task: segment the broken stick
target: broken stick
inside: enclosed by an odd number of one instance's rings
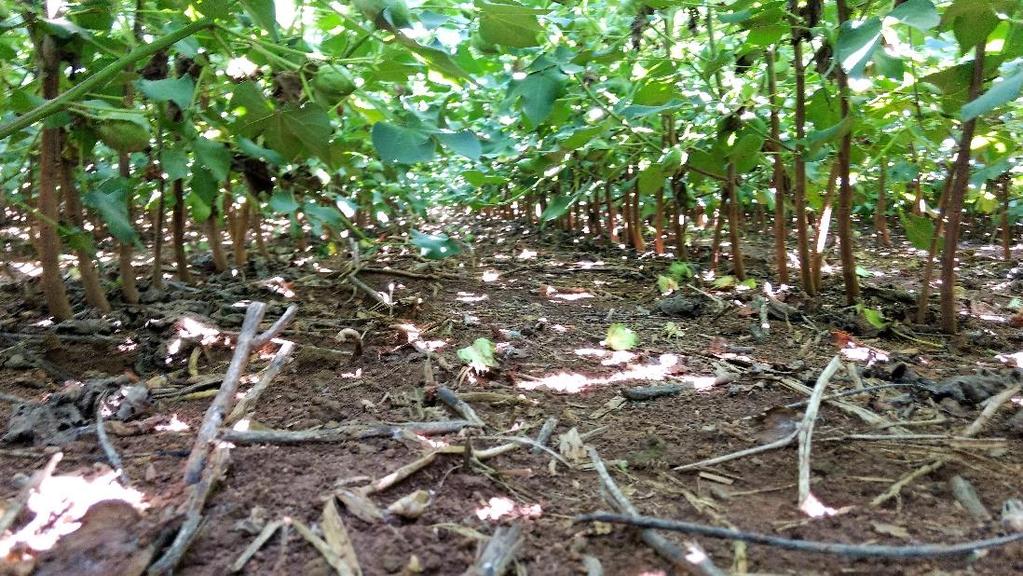
[[[724,572],[717,568],[713,561],[695,541],[686,542],[688,551],[684,551],[675,544],[655,531],[648,529],[642,531],[641,536],[644,542],[662,557],[676,566],[686,567],[689,571],[705,576],[724,576]],[[593,447],[588,447],[590,459],[613,506],[629,516],[639,517],[638,511],[619,488],[608,472],[603,461]]]
[[[235,351],[220,388],[207,411],[186,464],[184,477],[185,485],[194,484],[199,481],[208,456],[209,446],[219,432],[224,416],[234,399],[240,379],[244,375],[252,348],[252,343],[267,306],[261,302],[252,302],[249,306],[237,341]]]
[[[514,524],[510,526],[500,526],[496,528],[494,533],[485,546],[481,547],[473,566],[466,572],[464,576],[501,576],[507,571],[514,559],[523,541],[521,524]]]

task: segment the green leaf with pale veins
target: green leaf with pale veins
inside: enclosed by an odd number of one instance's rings
[[[473,160],[479,159],[482,153],[482,147],[480,142],[474,133],[468,130],[456,131],[458,132],[449,131],[439,132],[435,134],[436,138],[445,146],[456,153]]]
[[[539,126],[549,117],[553,109],[554,103],[562,93],[564,86],[564,76],[555,69],[551,68],[541,72],[530,74],[514,88],[515,93],[521,96],[522,111],[533,125]]]
[[[193,142],[193,147],[198,161],[209,170],[212,175],[219,181],[223,181],[227,179],[229,175],[232,159],[230,151],[222,143],[209,140],[201,136]]]
[[[326,111],[319,105],[308,103],[300,107],[289,106],[277,111],[273,116],[265,132],[266,142],[270,147],[283,155],[286,159],[293,160],[302,156],[316,156],[328,163],[331,159],[330,144],[333,129]]]
[[[614,323],[609,328],[604,343],[609,348],[616,351],[626,351],[635,347],[639,342],[639,337],[634,331],[623,324],[619,323]]]
[[[477,0],[476,5],[480,11],[480,21],[479,26],[480,34],[484,41],[514,48],[526,48],[540,45],[539,36],[543,29],[538,20],[536,15],[545,14],[545,10],[530,8],[509,0],[504,0],[492,2]]]
[[[983,94],[974,100],[969,102],[962,107],[960,116],[963,121],[967,121],[989,112],[995,108],[1018,98],[1023,88],[1023,66],[1013,75],[996,82]]]
[[[445,234],[427,234],[417,230],[412,230],[411,235],[411,243],[415,246],[420,249],[420,255],[429,259],[438,260],[455,255],[461,252],[461,249],[456,242]]]
[[[931,29],[938,25],[941,19],[933,3],[929,0],[909,0],[899,5],[886,16],[901,23],[921,31],[926,31]]]
[[[132,185],[130,180],[120,177],[115,177],[105,181],[85,194],[83,198],[84,205],[96,211],[107,226],[110,234],[119,241],[123,243],[133,244],[138,242],[138,237],[127,211],[127,199],[130,195]]]
[[[239,0],[242,6],[252,19],[254,23],[266,30],[275,41],[278,39],[277,22],[276,17],[275,4],[274,0]]]
[[[190,76],[186,75],[178,78],[170,78],[159,80],[139,80],[136,84],[139,90],[150,99],[157,102],[172,102],[183,110],[188,109],[192,101],[194,90],[194,82]]]
[[[437,145],[427,132],[381,122],[377,122],[372,129],[372,141],[375,149],[382,160],[387,163],[411,164],[432,160]]]
[[[905,229],[907,239],[909,240],[913,247],[919,250],[928,250],[934,233],[934,224],[932,220],[925,216],[920,216],[907,213],[902,215],[902,222]],[[939,241],[939,248],[941,244]]]
[[[493,342],[485,338],[478,338],[472,345],[458,350],[457,353],[458,358],[467,364],[478,373],[483,373],[498,366],[498,362],[495,357],[496,348]]]
[[[850,76],[856,77],[861,76],[866,65],[870,61],[874,51],[880,45],[882,24],[879,18],[874,17],[858,22],[848,21],[843,23],[839,31],[836,54],[839,63]]]

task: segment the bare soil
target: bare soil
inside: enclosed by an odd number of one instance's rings
[[[344,262],[262,263],[267,275],[213,276],[196,288],[170,287],[163,299],[137,309],[118,308],[114,332],[70,339],[39,323],[44,317],[31,293],[8,283],[0,296],[0,361],[18,352],[30,366],[0,368],[0,392],[39,402],[74,381],[127,374],[143,383],[165,375],[168,387],[188,385],[187,355],[166,356],[176,325],[152,320],[173,317],[195,302],[210,327],[237,332],[246,301],[271,302],[270,322],[290,303],[300,304],[298,319],[282,336],[298,344],[293,360],[275,379],[253,414],[259,425],[286,431],[353,424],[456,418],[424,383],[425,355],[415,350],[398,324],[413,324],[449,366],[461,367],[455,351],[485,337],[499,344],[500,367],[482,375],[446,370],[432,361],[436,381],[464,394],[483,391],[504,394],[504,402],[470,401],[487,428],[471,433],[475,450],[503,443],[497,436],[535,436],[547,416],[560,419],[550,446],[557,452],[560,436],[575,428],[606,462],[618,483],[642,513],[799,539],[898,545],[961,542],[1005,533],[998,516],[1004,500],[1022,497],[1023,449],[1011,406],[998,412],[975,441],[855,438],[851,435],[898,434],[868,424],[825,403],[816,422],[812,460],[813,494],[836,514],[813,519],[798,509],[796,445],[695,471],[675,471],[671,468],[758,445],[785,435],[802,418],[802,408],[780,408],[806,399],[780,382],[788,377],[812,387],[821,370],[850,340],[875,351],[875,365],[851,359],[861,383],[843,371],[831,381],[826,394],[881,384],[899,362],[932,381],[986,367],[1013,383],[1009,368],[995,356],[1020,352],[1023,342],[1006,306],[1021,291],[1009,268],[984,246],[963,247],[964,335],[948,340],[930,326],[901,324],[900,335],[873,327],[841,302],[840,275],[825,275],[825,292],[816,305],[789,292],[786,301],[806,313],[806,319],[771,320],[769,334],[757,340],[749,329],[761,321],[749,303],[762,290],[717,290],[701,282],[725,307],[684,286],[679,293],[700,303],[695,317],[672,317],[658,310],[657,277],[671,262],[552,233],[532,233],[514,223],[475,221],[474,268],[467,255],[428,265],[395,247],[378,254],[371,265],[418,271],[425,279],[364,272],[358,277],[400,302],[391,316],[329,274]],[[382,507],[421,488],[432,498],[422,517],[370,524],[340,509],[364,574],[462,574],[474,560],[480,535],[491,535],[498,524],[524,523],[525,541],[518,555],[518,574],[584,574],[583,556],[596,556],[607,575],[669,574],[675,569],[644,545],[634,528],[573,523],[578,514],[609,509],[587,458],[569,468],[525,447],[481,464],[448,455],[372,499]],[[227,475],[205,506],[205,522],[176,573],[184,575],[223,575],[266,521],[287,517],[317,527],[324,504],[339,484],[357,485],[383,476],[425,454],[421,442],[375,437],[336,443],[233,447]],[[188,426],[111,435],[129,479],[150,506],[131,524],[143,547],[170,521],[184,496],[182,467],[210,399],[171,397],[154,401],[140,418]],[[903,561],[806,554],[696,537],[720,568],[759,574],[1007,574],[1023,572],[1023,545],[1015,544],[963,558]],[[941,400],[915,387],[893,387],[841,399],[903,426],[904,434],[956,435],[977,418],[982,408],[968,401]],[[899,321],[914,308],[901,294],[916,287],[921,259],[904,246],[861,254],[866,304]],[[274,536],[244,567],[246,574],[329,574],[330,569],[316,550],[292,530]],[[44,466],[55,447],[9,443],[0,449],[0,495],[14,499],[25,476]],[[96,476],[107,464],[94,434],[86,431],[64,447],[57,476]],[[623,389],[675,382],[707,382],[727,372],[731,381],[647,401],[616,401]],[[958,474],[971,482],[994,519],[976,522],[952,495],[949,480]],[[949,464],[904,486],[899,496],[878,507],[870,502],[900,478],[940,456],[950,456]],[[204,347],[196,359],[199,377],[223,375],[232,351],[219,342]],[[617,357],[600,343],[612,322],[621,322],[639,334],[639,346]],[[67,537],[37,563],[39,573],[86,550],[95,555],[119,553],[81,544],[71,547]],[[316,349],[350,350],[333,337],[343,327],[365,332],[365,352],[357,358]],[[759,282],[772,277],[765,248],[751,238],[748,269]],[[250,375],[268,364],[274,345],[253,357]],[[433,438],[461,445],[461,434]]]

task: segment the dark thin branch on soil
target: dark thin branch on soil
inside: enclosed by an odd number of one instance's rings
[[[361,425],[354,425],[325,429],[301,430],[243,430],[224,429],[220,435],[221,440],[237,444],[288,444],[340,442],[357,438],[361,439],[377,437],[397,437],[406,432],[424,435],[444,434],[457,432],[465,428],[478,426],[475,423],[463,420],[455,421],[423,422],[413,422],[394,425],[369,426]]]
[[[558,417],[551,416],[546,419],[539,432],[536,439],[536,445],[532,448],[531,453],[534,455],[538,455],[543,450],[556,428],[558,423]]]
[[[223,423],[228,426],[251,414],[261,396],[269,386],[271,382],[286,364],[295,346],[292,341],[285,341],[281,346],[267,367],[260,376],[260,380],[248,390],[244,396],[236,405]]]
[[[202,511],[211,492],[216,483],[226,472],[229,462],[229,448],[222,445],[214,449],[202,476],[199,481],[191,486],[191,491],[185,513],[185,520],[178,532],[172,544],[160,559],[149,567],[147,574],[151,576],[156,576],[173,572],[177,565],[181,561],[199,530],[203,521]]]
[[[104,420],[102,415],[104,395],[96,404],[95,417],[95,424],[97,439],[100,446],[108,462],[115,471],[119,473],[121,482],[126,486],[130,486],[131,482],[127,475],[120,457],[110,440],[105,428]]]
[[[690,572],[706,576],[724,576],[724,572],[717,568],[711,559],[695,541],[686,542],[688,552],[681,549],[674,543],[652,530],[643,530],[641,536],[644,542],[653,549],[661,556],[676,566],[685,568]],[[594,468],[598,475],[612,505],[628,515],[623,517],[641,517],[635,507],[622,492],[608,472],[604,463],[594,448],[589,447],[588,451]]]
[[[969,555],[979,550],[1003,546],[1023,539],[1023,531],[1003,536],[948,545],[937,544],[898,546],[858,544],[797,540],[758,533],[735,530],[702,524],[651,517],[599,512],[576,517],[576,522],[599,522],[623,524],[649,529],[658,529],[766,545],[793,551],[853,557],[870,557],[903,559]]]
[[[479,426],[483,426],[484,423],[471,406],[459,397],[457,393],[447,387],[441,386],[436,389],[437,397],[450,407],[457,414],[466,420],[473,422]]]
[[[522,527],[519,523],[511,526],[500,526],[496,528],[494,534],[480,550],[472,567],[466,572],[466,576],[500,576],[508,570],[523,543]]]

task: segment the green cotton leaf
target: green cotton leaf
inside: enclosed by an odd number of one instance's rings
[[[200,223],[205,222],[210,216],[219,191],[219,184],[211,172],[203,166],[194,166],[186,200],[194,220]]]
[[[622,108],[619,114],[628,119],[638,119],[647,117],[653,115],[658,115],[664,112],[670,112],[682,108],[685,104],[679,101],[672,101],[659,106],[628,105]]]
[[[264,130],[270,122],[273,115],[273,108],[256,83],[252,81],[245,81],[234,88],[229,107],[235,117],[235,121],[232,124],[232,133],[250,138],[254,138]]]
[[[652,164],[641,171],[638,176],[638,188],[640,193],[644,195],[651,195],[663,189],[665,177],[659,164]]]
[[[279,153],[269,149],[260,146],[248,138],[240,137],[237,140],[238,147],[243,153],[253,158],[261,159],[276,165],[284,164],[284,160]]]
[[[614,323],[609,328],[604,343],[605,346],[616,351],[626,351],[631,349],[638,345],[639,339],[636,333],[631,329],[620,323]]]
[[[168,175],[168,179],[172,181],[186,178],[189,175],[187,154],[183,150],[167,148],[162,151],[160,157],[161,166],[164,172]]]
[[[868,323],[875,328],[881,330],[885,329],[889,324],[884,318],[881,312],[875,309],[861,306],[861,314]]]
[[[901,81],[904,76],[905,67],[902,59],[895,57],[889,55],[883,47],[874,52],[873,59],[876,72],[888,78],[895,80]]]
[[[561,149],[567,151],[575,150],[589,143],[598,135],[603,133],[605,129],[603,126],[596,126],[592,127],[584,128],[575,131],[561,142]]]
[[[899,5],[886,16],[900,23],[917,29],[918,30],[925,32],[933,28],[939,24],[941,19],[933,3],[929,0],[909,0]]]
[[[555,100],[561,95],[564,87],[564,76],[553,67],[544,71],[530,74],[516,85],[514,89],[515,94],[520,95],[522,102],[522,110],[531,123],[536,126],[541,125],[551,114]]]
[[[934,232],[934,224],[932,220],[925,216],[920,216],[908,213],[904,213],[901,217],[902,223],[905,229],[907,238],[916,249],[923,250],[929,249]]]
[[[942,29],[951,28],[960,48],[960,52],[964,54],[972,50],[979,44],[986,41],[988,37],[998,25],[1000,21],[995,9],[996,0],[955,0],[952,5],[945,9],[942,19]]]
[[[58,232],[62,241],[67,247],[76,252],[80,252],[95,257],[96,251],[93,234],[77,227],[62,226],[58,226]]]
[[[194,8],[199,11],[202,15],[217,19],[228,19],[232,14],[233,3],[222,0],[196,0],[193,4]]]
[[[545,14],[546,10],[529,8],[511,0],[503,0],[492,2],[477,0],[476,5],[480,11],[479,31],[482,38],[487,43],[498,44],[514,48],[526,48],[540,45],[539,36],[543,29],[538,20],[536,15]]]
[[[300,107],[289,106],[274,113],[265,133],[266,143],[290,161],[303,157],[315,156],[328,163],[331,159],[330,141],[333,131],[329,116],[323,108],[315,104],[308,103]]]
[[[721,22],[728,23],[733,23],[735,24],[744,22],[750,19],[753,14],[752,10],[747,8],[747,9],[740,10],[729,13],[719,13],[717,17]]]
[[[323,233],[324,226],[333,231],[339,231],[344,224],[340,210],[334,206],[326,206],[318,204],[313,201],[306,201],[302,207],[302,211],[310,223],[313,233],[318,236]]]
[[[1019,297],[1013,297],[1010,301],[1006,306],[1006,308],[1013,311],[1017,311],[1023,309],[1023,300]]]
[[[83,198],[84,205],[96,211],[107,226],[109,233],[120,242],[128,244],[136,244],[139,239],[127,211],[127,201],[132,189],[132,184],[130,180],[120,177],[115,177],[105,181],[85,194]]]
[[[807,147],[807,155],[814,155],[821,147],[830,142],[843,137],[849,132],[853,124],[853,117],[850,115],[843,119],[838,124],[823,130],[813,131],[805,137],[804,142]]]
[[[420,255],[429,259],[438,260],[459,254],[462,250],[457,243],[445,234],[427,234],[414,229],[411,232],[411,243],[420,249]]]
[[[757,285],[756,280],[752,278],[748,278],[738,284],[738,286],[749,289],[755,289]]]
[[[191,76],[185,75],[178,78],[170,78],[158,80],[140,80],[136,82],[137,88],[148,98],[157,102],[172,102],[183,110],[188,109],[192,101],[194,90],[194,83]]]
[[[450,78],[457,80],[469,78],[469,74],[454,60],[448,52],[428,46],[423,45],[403,34],[398,34],[396,38],[400,44],[406,47],[422,63]]]
[[[859,22],[848,21],[842,24],[839,32],[836,51],[839,64],[850,76],[857,77],[861,76],[866,65],[871,59],[873,52],[880,44],[882,24],[881,20],[875,16],[866,20]]]
[[[478,170],[466,170],[462,175],[469,184],[476,187],[480,187],[493,184],[499,185],[507,183],[507,178],[498,175],[486,174]]]
[[[1020,67],[1015,74],[993,84],[984,94],[964,105],[961,109],[960,116],[962,121],[968,121],[989,112],[995,108],[1018,98],[1023,87],[1023,67]]]
[[[668,272],[670,276],[678,280],[686,280],[692,278],[695,273],[691,263],[680,261],[675,261],[669,267]]]
[[[574,203],[576,199],[573,195],[560,195],[550,200],[540,218],[544,222],[549,222],[557,219],[564,215]]]
[[[713,287],[717,289],[721,289],[733,287],[737,281],[735,277],[730,275],[726,275],[716,279],[712,284]]]
[[[412,164],[432,160],[437,146],[428,133],[421,131],[380,122],[374,124],[371,133],[371,137],[373,145],[381,159],[386,163]]]
[[[204,137],[200,137],[193,142],[193,146],[197,160],[207,168],[217,181],[224,181],[228,179],[231,165],[232,157],[230,152],[225,145],[219,142],[211,141]]]
[[[679,289],[678,281],[670,276],[658,275],[657,278],[657,286],[661,294],[669,294]]]
[[[278,39],[276,13],[274,0],[240,0],[240,3],[255,24],[266,30],[275,41]]]
[[[670,101],[678,96],[678,91],[672,82],[660,82],[654,81],[643,84],[635,93],[633,97],[633,103],[637,105],[650,106],[660,106]]]
[[[857,265],[854,270],[856,275],[861,278],[867,278],[875,276],[873,273],[861,265]]]
[[[436,137],[442,144],[456,153],[473,160],[478,160],[482,153],[482,147],[480,142],[474,133],[468,130],[458,131],[459,132],[446,131],[435,134]]]
[[[753,167],[749,165],[751,158],[754,165],[757,161],[764,142],[764,137],[755,131],[749,130],[744,133],[738,138],[729,151],[727,156],[729,160],[737,164],[737,170],[744,172]],[[748,167],[744,170],[740,170],[738,165],[741,163]]]
[[[270,199],[269,204],[270,208],[276,213],[285,214],[289,214],[293,213],[298,209],[299,205],[294,196],[292,191],[278,190],[273,193]]]
[[[708,174],[720,180],[724,180],[726,176],[726,167],[724,161],[716,154],[705,150],[695,149],[689,150],[689,156],[686,165]]]
[[[497,368],[499,364],[495,357],[496,347],[493,342],[485,338],[477,338],[471,346],[465,347],[457,350],[457,354],[458,358],[467,364],[478,373],[484,373],[493,368]]]

